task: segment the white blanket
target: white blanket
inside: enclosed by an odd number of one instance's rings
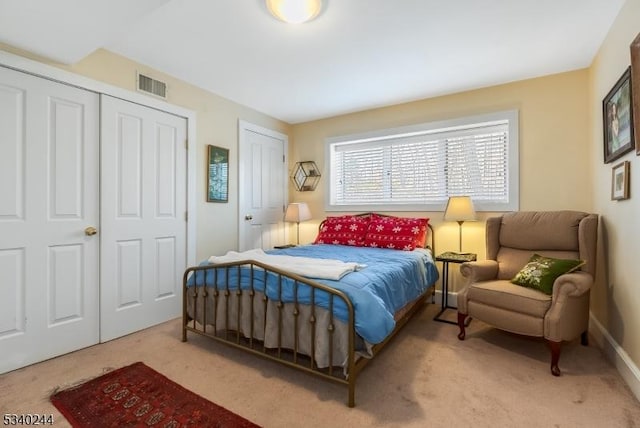
[[[255,249],[242,252],[229,251],[225,256],[212,256],[207,260],[211,263],[216,264],[247,260],[253,260],[261,262],[270,266],[303,276],[311,278],[316,278],[338,280],[348,273],[362,269],[366,267],[366,265],[353,262],[344,262],[339,260],[329,259],[323,259],[282,255],[275,255],[267,254],[261,249]]]

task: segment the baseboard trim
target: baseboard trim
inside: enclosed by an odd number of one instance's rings
[[[606,356],[614,365],[622,377],[628,385],[638,400],[640,401],[640,370],[625,351],[615,340],[604,327],[595,317],[591,312],[590,314],[590,327],[589,332],[596,341]]]
[[[448,292],[447,302],[449,306],[457,307],[457,292]],[[435,293],[434,304],[441,305],[442,303],[442,296],[443,294],[441,290],[436,290]]]

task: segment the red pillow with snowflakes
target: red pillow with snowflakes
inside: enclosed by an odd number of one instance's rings
[[[317,244],[327,244],[357,246],[362,246],[367,232],[370,220],[370,216],[358,216],[346,215],[338,217],[327,217],[321,227],[318,235],[314,243]]]
[[[368,230],[365,237],[364,246],[371,247],[411,251],[417,248],[424,247],[427,232],[428,218],[415,218],[385,217],[373,215],[369,224]]]

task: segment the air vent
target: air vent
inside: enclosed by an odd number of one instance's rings
[[[145,75],[138,73],[137,78],[137,88],[139,91],[147,93],[161,98],[166,99],[167,95],[167,83],[157,80]]]

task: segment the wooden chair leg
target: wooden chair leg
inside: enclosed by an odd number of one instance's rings
[[[547,339],[551,352],[551,371],[552,375],[556,376],[560,376],[561,372],[558,366],[559,359],[561,350],[561,342],[552,341]]]
[[[581,345],[586,346],[588,346],[589,342],[588,335],[588,331],[583,331],[585,332],[581,333]]]
[[[459,312],[458,313],[458,320],[457,318],[458,325],[460,330],[458,336],[457,336],[459,340],[464,340],[466,335],[465,326],[465,320],[467,316],[467,314],[463,314]]]

